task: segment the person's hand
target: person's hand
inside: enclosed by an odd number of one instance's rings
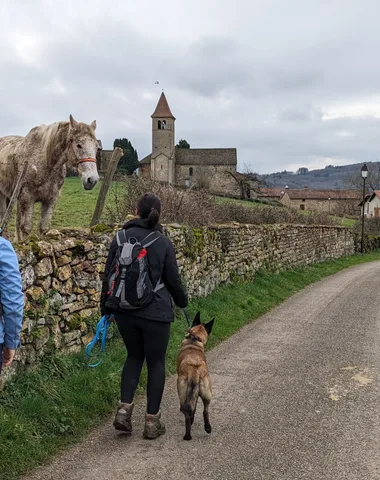
[[[3,359],[2,357],[3,362],[3,366],[6,367],[11,365],[14,359],[16,350],[12,349],[8,349],[8,348],[4,346],[3,349]]]

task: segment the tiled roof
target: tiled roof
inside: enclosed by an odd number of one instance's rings
[[[237,153],[235,148],[215,149],[186,149],[176,148],[175,154],[176,160],[176,164],[181,165],[230,165],[237,166]]]
[[[332,200],[359,200],[360,196],[360,190],[327,190],[299,189],[288,189],[284,191],[289,195],[290,199],[303,199],[324,200],[328,200],[329,198]]]
[[[175,120],[175,118],[172,113],[169,106],[165,95],[163,91],[162,93],[159,100],[155,110],[153,114],[152,113],[151,118],[171,118]]]
[[[282,197],[285,191],[288,191],[284,188],[260,188],[259,192],[259,196],[261,197],[280,198]]]
[[[151,164],[151,154],[149,154],[140,161],[140,164]]]

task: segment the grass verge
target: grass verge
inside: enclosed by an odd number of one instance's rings
[[[120,371],[125,355],[120,339],[116,338],[108,344],[108,352],[102,364],[96,368],[90,370],[83,361],[83,355],[57,356],[45,362],[36,370],[22,374],[0,394],[0,472],[9,480],[17,479],[23,473],[45,462],[52,454],[56,453],[64,446],[82,439],[84,435],[114,409],[118,396]],[[216,322],[207,348],[211,348],[230,336],[246,324],[262,315],[301,289],[327,276],[354,265],[380,259],[380,252],[352,256],[275,274],[259,272],[253,282],[221,286],[210,297],[195,299],[189,306],[189,313],[194,314],[200,309],[204,322],[216,316]],[[167,357],[167,374],[175,374],[175,363],[179,345],[184,336],[185,326],[183,317],[179,316],[173,327]],[[144,389],[146,378],[145,372],[141,378],[140,389]]]

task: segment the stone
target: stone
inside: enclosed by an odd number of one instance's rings
[[[54,252],[60,252],[69,249],[74,248],[77,244],[77,240],[74,238],[67,238],[62,240],[53,242],[52,244]]]
[[[21,270],[22,286],[23,290],[27,289],[33,285],[35,280],[35,274],[34,269],[32,265],[28,265],[23,269]]]
[[[71,257],[70,257],[66,255],[62,255],[61,257],[57,258],[56,262],[58,267],[68,264],[71,262]]]
[[[84,252],[89,252],[94,249],[94,245],[92,241],[88,240],[89,241],[85,241],[83,245],[84,249]]]
[[[73,282],[71,278],[70,277],[67,281],[62,283],[60,288],[59,291],[60,293],[64,295],[70,295],[73,289]]]
[[[41,349],[47,342],[49,339],[50,335],[50,331],[48,327],[41,327],[43,328],[39,328],[33,332],[33,335],[35,339],[34,344],[37,351]]]
[[[92,266],[91,262],[87,260],[87,261],[82,262],[78,264],[72,268],[73,272],[77,273],[81,271],[86,270],[90,267]]]
[[[43,279],[40,279],[36,281],[36,285],[39,286],[46,292],[50,289],[52,282],[52,278],[49,276]]]
[[[44,258],[38,262],[35,266],[34,269],[36,277],[37,278],[43,278],[48,276],[53,273],[53,267],[50,258]]]
[[[43,297],[45,293],[43,289],[42,288],[37,286],[33,286],[26,291],[27,298],[32,301],[37,302]]]
[[[56,312],[58,313],[63,303],[63,299],[62,295],[58,292],[57,292],[48,299],[50,310],[51,311]]]
[[[57,276],[59,280],[63,281],[67,280],[71,277],[72,273],[72,270],[70,265],[66,265],[57,269]]]
[[[62,334],[64,344],[67,345],[68,345],[73,342],[74,342],[81,337],[81,333],[80,330],[75,330],[70,332]]]
[[[40,241],[36,243],[36,244],[39,250],[39,256],[41,257],[48,256],[46,257],[51,257],[54,255],[54,251],[51,243],[44,241]]]
[[[55,229],[50,229],[45,235],[46,237],[54,239],[60,239],[64,236],[63,235],[60,231]]]

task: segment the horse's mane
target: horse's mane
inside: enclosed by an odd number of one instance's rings
[[[44,144],[44,149],[46,153],[46,159],[49,164],[53,155],[53,151],[58,149],[56,148],[62,145],[62,153],[65,148],[65,142],[67,138],[67,134],[69,126],[69,122],[57,122],[46,127],[45,131],[42,134],[44,138],[43,140]]]

